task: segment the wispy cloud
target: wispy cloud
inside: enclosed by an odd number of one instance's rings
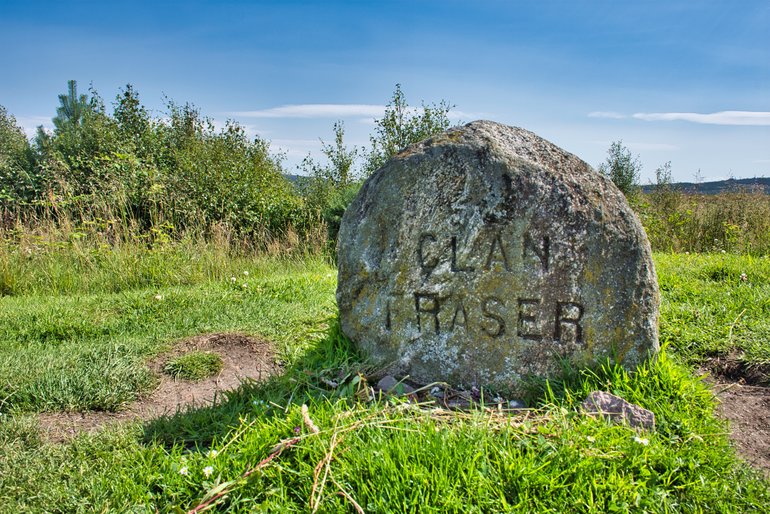
[[[271,142],[271,148],[276,151],[290,158],[294,158],[297,162],[309,154],[318,151],[321,146],[321,141],[318,139],[273,139]]]
[[[224,113],[229,116],[248,118],[358,118],[370,120],[383,116],[386,106],[371,104],[293,104],[259,110],[245,111],[237,111]],[[469,120],[490,116],[486,113],[478,113],[450,110],[446,115],[453,120]],[[409,107],[408,112],[415,115],[421,110],[416,107]]]
[[[592,118],[613,119],[623,119],[628,117],[622,113],[611,111],[595,111],[588,113],[588,117]]]
[[[240,117],[263,118],[346,118],[365,117],[369,118],[382,116],[386,107],[382,105],[360,104],[299,104],[297,105],[287,105],[260,110],[231,112],[226,114],[233,116]]]
[[[770,126],[770,112],[744,111],[722,111],[713,113],[696,113],[680,112],[658,113],[639,113],[633,114],[633,118],[648,121],[685,121],[702,124],[731,125],[754,126]]]
[[[54,126],[52,122],[52,118],[49,116],[20,116],[15,118],[17,123],[22,128],[27,136],[31,138],[35,136],[37,132],[37,127],[42,125],[46,129],[53,130]]]
[[[628,146],[631,150],[642,151],[672,151],[679,150],[679,147],[675,145],[664,143],[653,143],[633,142],[629,142]]]

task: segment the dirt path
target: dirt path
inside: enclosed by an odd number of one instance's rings
[[[190,406],[201,406],[211,403],[223,391],[235,389],[246,379],[261,381],[280,371],[272,347],[265,341],[239,334],[211,334],[192,338],[179,342],[171,352],[166,353],[149,363],[150,369],[160,377],[159,386],[146,397],[127,406],[125,410],[119,412],[45,413],[39,415],[40,428],[47,439],[53,442],[67,441],[82,431],[91,432],[111,423],[138,419],[147,420],[166,414],[172,414],[181,409]],[[162,368],[170,359],[194,350],[217,352],[223,358],[223,368],[217,375],[195,382],[174,379],[163,373]]]
[[[730,421],[731,437],[735,444],[739,454],[751,465],[764,471],[766,475],[770,476],[770,388],[743,384],[736,382],[725,382],[721,381],[714,384],[714,390],[720,402],[718,410],[721,416]]]

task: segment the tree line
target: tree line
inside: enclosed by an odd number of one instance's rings
[[[30,141],[12,115],[0,105],[0,230],[37,226],[42,218],[57,225],[95,226],[102,230],[119,224],[129,233],[152,241],[177,239],[192,231],[204,235],[213,230],[224,230],[258,246],[265,241],[280,241],[290,235],[321,239],[333,247],[342,214],[359,189],[364,179],[393,155],[409,145],[450,128],[448,101],[412,107],[398,84],[381,117],[375,121],[368,147],[349,147],[345,142],[344,124],[340,120],[333,125],[334,140],[322,143],[320,157],[307,156],[299,167],[300,179],[289,181],[280,156],[271,152],[269,140],[248,136],[243,126],[232,120],[219,129],[193,105],[166,100],[163,116],[153,116],[142,104],[137,90],[128,84],[119,93],[108,108],[93,86],[83,95],[74,80],[68,82],[66,92],[60,95],[51,133],[40,127]],[[719,250],[770,254],[770,196],[757,192],[740,192],[710,196],[685,195],[672,187],[670,162],[656,169],[656,182],[651,193],[643,194],[639,185],[641,163],[619,140],[610,144],[606,160],[596,168],[613,181],[625,195],[642,220],[655,250],[674,251],[710,251]]]
[[[130,84],[120,91],[109,110],[95,88],[81,95],[74,80],[68,82],[67,91],[59,96],[52,133],[40,127],[31,142],[6,108],[0,106],[0,212],[5,226],[34,218],[42,213],[78,222],[96,217],[116,217],[141,232],[163,227],[166,232],[181,233],[188,229],[221,225],[247,237],[279,237],[287,231],[301,232],[323,221],[333,232],[341,214],[365,176],[402,148],[449,127],[449,105],[445,101],[416,108],[409,106],[398,84],[381,118],[376,120],[370,148],[350,148],[345,144],[343,122],[335,122],[333,143],[322,142],[321,159],[306,157],[301,166],[302,176],[296,183],[287,179],[281,157],[271,152],[269,140],[248,136],[243,126],[231,119],[220,130],[193,105],[166,99],[164,116],[152,116],[142,104],[137,90]]]

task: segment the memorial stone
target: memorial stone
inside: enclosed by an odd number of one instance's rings
[[[449,131],[405,149],[369,177],[341,220],[338,248],[339,271],[337,295],[342,331],[388,373],[424,383],[443,381],[455,386],[490,385],[515,387],[527,376],[547,377],[559,372],[566,361],[579,368],[609,359],[633,367],[658,349],[658,289],[648,239],[621,191],[583,161],[529,131],[482,120]]]

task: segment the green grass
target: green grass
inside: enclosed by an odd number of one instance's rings
[[[220,279],[201,279],[195,283],[183,285],[164,285],[111,292],[90,292],[90,285],[84,285],[85,292],[51,296],[35,294],[0,297],[0,334],[4,334],[0,351],[0,413],[12,410],[115,410],[150,389],[155,382],[144,364],[148,358],[169,349],[176,340],[198,334],[229,331],[247,332],[272,340],[280,353],[290,358],[309,344],[333,314],[335,275],[331,267],[321,259],[265,261],[237,259],[238,269],[231,269]]]
[[[661,341],[670,343],[679,356],[691,364],[701,364],[711,357],[730,355],[749,366],[770,365],[770,257],[740,256],[722,253],[706,255],[671,254],[656,254],[656,263],[662,296],[660,329]]]
[[[722,422],[715,418],[712,393],[688,368],[715,354],[739,350],[759,363],[768,325],[768,261],[745,257],[656,255],[663,297],[661,331],[665,348],[658,359],[631,373],[613,366],[575,373],[550,383],[530,399],[533,409],[518,415],[481,409],[459,414],[389,399],[371,403],[358,401],[360,359],[334,323],[334,271],[321,260],[219,263],[225,273],[143,287],[102,290],[85,281],[65,294],[46,296],[37,291],[0,298],[0,376],[2,411],[0,426],[0,507],[11,512],[164,512],[190,509],[209,497],[216,512],[354,512],[354,501],[367,512],[762,512],[770,506],[768,483],[735,456]],[[66,409],[117,408],[153,384],[142,363],[180,338],[199,333],[229,330],[251,333],[275,341],[288,371],[262,384],[247,383],[216,405],[81,436],[64,445],[42,441],[34,411]],[[580,414],[578,404],[593,389],[605,389],[654,411],[658,422],[655,431],[638,431]],[[302,415],[302,403],[319,431],[315,434]],[[330,390],[328,378],[340,383]],[[273,452],[283,442],[283,452]]]
[[[163,369],[165,373],[177,379],[192,381],[198,381],[216,374],[223,368],[223,361],[221,356],[215,352],[195,351],[191,351],[175,358],[166,363]]]

